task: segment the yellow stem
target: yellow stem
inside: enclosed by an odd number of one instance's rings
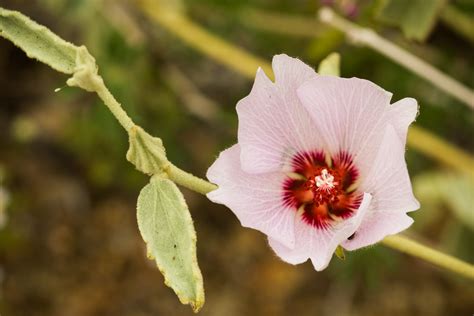
[[[436,160],[461,172],[464,172],[474,179],[474,160],[472,156],[460,149],[450,144],[446,141],[434,135],[428,131],[418,126],[411,126],[408,133],[407,142],[410,147]]]
[[[249,26],[261,30],[270,31],[293,36],[298,36],[314,38],[315,36],[322,35],[322,33],[328,31],[328,27],[313,18],[306,18],[299,15],[293,15],[284,13],[270,12],[248,8],[241,11],[239,15],[241,22]]]
[[[188,18],[179,12],[174,12],[164,5],[160,5],[160,1],[150,0],[138,0],[138,2],[144,12],[152,19],[193,47],[237,72],[245,76],[253,78],[258,67],[262,67],[265,72],[271,74],[271,66],[266,63],[265,60],[251,55],[244,50],[229,43],[213,35],[198,25],[189,20]]]
[[[441,252],[418,243],[406,237],[398,235],[393,235],[385,238],[382,242],[382,244],[399,251],[419,258],[468,278],[474,281],[474,265],[471,264]]]

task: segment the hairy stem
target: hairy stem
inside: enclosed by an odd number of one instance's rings
[[[392,235],[394,236],[389,236],[382,240],[382,244],[399,251],[419,258],[429,262],[440,267],[451,271],[470,279],[474,280],[474,265],[466,262],[416,242],[406,237],[398,235]]]
[[[163,171],[168,175],[169,179],[180,185],[196,192],[200,193],[204,195],[218,188],[217,186],[205,180],[195,176],[179,168],[172,164],[171,164]]]
[[[162,170],[169,179],[180,185],[189,189],[205,195],[207,193],[217,188],[217,186],[207,181],[197,177],[177,167],[171,163],[168,163]],[[102,79],[95,81],[94,90],[103,101],[125,130],[129,133],[133,132],[135,124],[122,107],[106,87]]]
[[[166,166],[161,169],[169,179],[182,186],[202,194],[205,194],[217,188],[218,187],[207,181],[197,177],[177,167],[168,161],[167,161],[166,157],[162,158],[162,163]],[[92,88],[102,100],[121,125],[128,133],[136,133],[136,129],[141,128],[136,126],[133,121],[128,115],[121,105],[114,97],[106,87],[102,78],[97,76],[93,82]],[[142,144],[141,146],[146,150],[152,148]],[[153,143],[148,146],[153,146],[156,144]]]
[[[371,29],[361,27],[341,17],[328,8],[324,8],[319,11],[319,19],[324,22],[334,27],[347,34],[353,41],[367,46],[375,50],[435,85],[440,89],[462,102],[474,109],[474,92],[470,89],[432,66],[421,59],[389,41],[381,37]]]
[[[94,86],[94,90],[97,94],[102,100],[118,121],[127,132],[130,132],[132,128],[135,124],[122,107],[121,105],[114,97],[107,88],[101,78]]]

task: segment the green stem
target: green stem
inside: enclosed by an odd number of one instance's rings
[[[207,181],[197,177],[183,170],[168,162],[162,170],[174,182],[184,187],[202,194],[206,194],[211,191],[215,190],[217,186]],[[135,124],[122,107],[121,105],[110,92],[105,85],[101,77],[96,77],[93,86],[94,90],[102,100],[122,126],[130,135],[134,130]],[[145,150],[151,150],[147,146],[143,145]],[[149,144],[149,146],[154,146],[154,144]],[[165,158],[160,158],[166,161],[166,156]]]
[[[474,281],[474,265],[468,263],[456,258],[418,243],[406,237],[398,235],[393,235],[385,238],[381,243],[389,247],[424,260],[440,267],[451,271],[468,278]]]
[[[319,19],[324,22],[343,32],[356,43],[359,43],[367,46],[382,54],[428,81],[455,98],[474,109],[474,92],[470,89],[432,66],[421,59],[389,41],[381,37],[371,29],[361,27],[339,16],[330,9],[326,7],[319,11]]]
[[[112,113],[126,131],[130,132],[132,128],[135,124],[122,107],[120,103],[117,101],[104,84],[104,83],[101,77],[94,86],[95,91]]]
[[[196,192],[200,193],[204,195],[218,188],[217,186],[205,180],[195,176],[179,168],[172,164],[171,164],[164,170],[169,178],[171,180],[178,184]]]

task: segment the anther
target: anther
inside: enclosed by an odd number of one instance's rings
[[[327,170],[328,169],[324,169],[321,171],[321,175],[315,177],[315,182],[317,187],[321,189],[329,190],[334,188],[338,183],[334,180],[334,176],[330,174]]]

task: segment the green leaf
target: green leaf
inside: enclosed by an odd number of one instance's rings
[[[4,9],[0,7],[0,36],[4,37],[26,52],[28,57],[36,59],[50,66],[57,71],[69,74],[73,74],[76,64],[76,55],[79,48],[62,39],[56,35],[47,28],[38,24],[19,12]]]
[[[136,166],[137,169],[146,174],[152,175],[162,173],[166,167],[170,164],[166,156],[166,152],[161,139],[150,135],[140,127],[134,126],[129,132],[129,144],[130,146],[126,156],[127,160]]]
[[[340,55],[337,53],[332,53],[325,58],[325,59],[320,62],[318,69],[318,73],[321,75],[325,75],[340,76]]]
[[[433,28],[446,0],[385,0],[377,16],[380,20],[399,27],[402,29],[407,38],[419,40],[424,40]]]
[[[143,188],[139,195],[137,209],[137,216],[139,229],[143,238],[147,244],[148,257],[155,260],[165,279],[165,284],[173,289],[183,304],[190,304],[196,313],[204,303],[204,292],[202,275],[198,266],[196,252],[196,235],[191,217],[183,196],[173,181],[155,176],[151,179],[150,183]]]

